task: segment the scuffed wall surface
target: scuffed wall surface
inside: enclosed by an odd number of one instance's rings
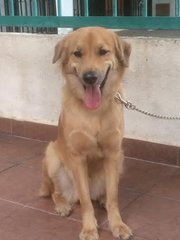
[[[131,63],[130,68],[125,77],[125,87],[127,90],[128,99],[144,110],[161,115],[180,116],[180,81],[179,77],[180,69],[180,39],[143,38],[130,38],[129,41],[132,45]],[[148,141],[158,142],[173,145],[180,146],[180,121],[173,121],[161,120],[150,117],[144,116],[139,113],[130,111],[126,111],[126,135],[131,138],[144,139]]]
[[[55,73],[55,68],[52,64],[53,50],[58,38],[56,37],[52,37],[39,35],[1,34],[0,37],[0,100],[0,116],[3,117],[13,118],[21,120],[33,121],[52,124],[56,124],[60,106],[60,91],[63,81],[60,81],[58,74]]]
[[[4,117],[22,120],[31,121],[56,125],[60,109],[60,98],[63,81],[59,75],[55,66],[51,63],[54,47],[60,36],[20,34],[6,34],[0,34],[0,117]],[[171,115],[180,115],[180,82],[179,78],[180,66],[180,39],[142,38],[134,37],[130,37],[125,39],[132,44],[132,50],[130,66],[125,75],[125,86],[127,98],[142,108],[158,114]],[[125,115],[126,129],[125,133],[126,137],[180,146],[180,121],[168,121],[155,119],[147,117],[135,112],[125,110]]]

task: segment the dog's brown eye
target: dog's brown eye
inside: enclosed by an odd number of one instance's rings
[[[101,48],[99,51],[99,55],[102,56],[107,54],[108,50]]]
[[[82,55],[81,51],[78,50],[73,53],[74,55],[75,56],[79,58],[83,56]]]

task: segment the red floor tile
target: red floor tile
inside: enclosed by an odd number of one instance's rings
[[[14,201],[25,204],[34,199],[38,194],[38,188],[40,184],[41,173],[40,170],[40,165],[39,163],[42,157],[42,155],[35,160],[39,166],[28,164],[26,163],[10,169],[1,173],[0,176],[0,197],[13,201]]]
[[[27,160],[44,152],[45,147],[46,145],[47,144],[39,141],[27,140],[10,136],[2,135],[0,135],[0,155],[1,153],[0,160],[0,172],[17,165]]]
[[[30,240],[51,240],[61,240],[65,239],[70,240],[78,239],[79,232],[81,228],[81,218],[80,207],[78,204],[74,206],[73,212],[69,218],[63,218],[57,215],[54,210],[54,205],[51,199],[43,199],[38,197],[38,191],[41,179],[41,163],[44,149],[46,144],[41,142],[0,135],[0,239],[7,240]],[[180,168],[176,168],[147,162],[140,160],[126,159],[124,173],[120,181],[119,204],[123,220],[131,227],[134,233],[134,240],[175,240],[179,239],[180,233]],[[108,228],[106,211],[102,209],[96,204],[94,204],[95,212],[99,225],[100,240],[114,240]]]
[[[157,194],[164,197],[175,199],[180,201],[180,168],[174,168],[170,170],[169,171],[169,167],[166,167],[166,170],[163,178],[155,184],[155,185],[151,190],[150,192],[154,194]]]
[[[135,235],[142,237],[149,240],[156,240],[154,239],[163,240],[175,240],[179,239],[180,233],[180,202],[152,196],[144,195],[137,200],[127,208],[123,212],[123,218],[127,224],[131,227]]]
[[[159,181],[168,175],[172,173],[174,168],[169,166],[167,171],[167,167],[163,165],[139,160],[130,159],[126,158],[125,160],[124,167],[124,172],[120,181],[120,185],[127,188],[130,188],[136,191],[142,192],[146,192],[150,191],[152,187],[156,185]]]
[[[0,231],[1,239],[6,240],[38,240],[40,239],[47,240],[54,239],[52,240],[66,239],[71,240],[78,239],[78,235],[82,226],[78,222],[69,220],[64,218],[62,218],[30,209],[26,208],[22,208],[14,214],[5,219],[3,222],[0,222]]]
[[[0,223],[2,222],[4,218],[6,218],[10,215],[15,212],[20,208],[22,208],[22,205],[20,204],[16,204],[9,201],[6,201],[0,198]]]
[[[56,214],[55,209],[54,211],[54,206],[53,202],[51,198],[40,198],[37,196],[32,202],[28,203],[28,206],[39,209],[39,210],[46,211],[50,213]],[[124,209],[126,207],[132,202],[139,196],[139,194],[132,192],[129,191],[124,189],[120,189],[119,200],[120,198],[120,209]],[[105,209],[101,207],[100,207],[98,203],[93,203],[95,212],[95,215],[98,222],[98,225],[101,226],[107,221],[107,214]],[[68,217],[71,219],[75,219],[81,222],[81,213],[80,206],[79,204],[75,204],[73,207],[73,210],[70,216]]]

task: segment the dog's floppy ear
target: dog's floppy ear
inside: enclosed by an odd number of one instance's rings
[[[67,47],[68,35],[66,36],[56,44],[54,51],[54,54],[52,62],[53,64],[57,62],[60,58],[62,63],[65,61],[66,61],[67,56],[66,51]]]
[[[117,36],[116,38],[116,42],[115,45],[117,58],[119,62],[120,62],[122,66],[127,67],[129,66],[129,59],[131,52],[131,45],[125,41],[121,39]]]
[[[56,45],[54,50],[54,54],[52,62],[53,64],[57,62],[58,60],[62,58],[63,53],[64,49],[64,39],[60,40]]]
[[[62,40],[60,41],[56,44],[56,45],[54,49],[54,55],[52,61],[53,64],[57,62],[58,58],[59,60],[62,54],[62,42],[64,40]]]

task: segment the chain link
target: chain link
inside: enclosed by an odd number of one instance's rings
[[[119,93],[118,91],[114,97],[117,102],[120,103],[124,104],[125,107],[129,110],[134,110],[145,115],[156,118],[160,119],[169,120],[180,120],[180,117],[174,116],[168,116],[160,115],[148,112],[148,111],[143,110],[139,108],[135,105],[129,101],[126,100],[122,97],[120,92]]]

